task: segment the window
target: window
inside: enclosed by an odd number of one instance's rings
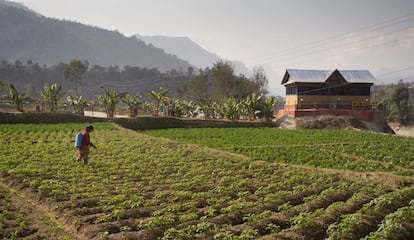
[[[289,86],[291,87],[287,87],[286,90],[286,95],[296,95],[298,92],[298,88],[295,86]]]
[[[357,96],[370,96],[370,88],[368,87],[358,87],[354,89],[354,95]]]
[[[331,87],[325,87],[321,86],[315,87],[293,86],[289,86],[291,87],[286,87],[286,95],[318,95],[349,96],[370,96],[370,87],[353,87],[349,86]]]

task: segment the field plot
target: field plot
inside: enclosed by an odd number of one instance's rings
[[[62,229],[62,227],[53,219],[41,212],[35,210],[33,206],[25,200],[20,198],[19,196],[12,192],[6,187],[0,186],[0,239],[57,239],[69,239],[72,237],[66,234]]]
[[[98,150],[91,149],[90,165],[75,163],[76,153],[72,141],[75,135],[85,125],[79,124],[24,125],[0,125],[0,148],[1,196],[2,206],[9,206],[8,193],[12,192],[21,198],[20,206],[31,205],[34,209],[28,212],[22,208],[22,215],[30,219],[38,212],[54,220],[43,230],[49,234],[57,227],[59,232],[53,238],[51,234],[42,238],[57,239],[278,239],[352,239],[365,237],[371,239],[398,231],[391,236],[401,239],[413,238],[412,210],[414,194],[414,187],[407,186],[400,189],[395,189],[378,181],[347,179],[336,173],[329,173],[313,168],[304,169],[284,164],[253,160],[243,155],[153,137],[117,127],[108,123],[94,123],[95,131],[90,135]],[[246,131],[246,142],[235,149],[231,143],[225,145],[222,138],[216,137],[216,147],[238,152],[242,147],[272,145],[271,141],[251,142]],[[0,234],[4,234],[11,238],[16,226],[7,224],[7,218],[3,217]],[[334,140],[315,140],[309,135],[302,138],[301,144],[331,144]],[[282,145],[294,144],[290,136],[279,136]],[[28,229],[38,229],[33,221],[24,221]],[[355,225],[354,221],[364,222],[365,226]],[[30,236],[26,239],[43,239]],[[366,142],[375,141],[367,137]],[[344,151],[343,157],[350,153]]]
[[[270,162],[278,162],[312,166],[313,167],[342,169],[362,172],[373,171],[380,171],[393,172],[400,175],[414,177],[414,139],[389,135],[359,131],[333,130],[291,130],[271,128],[256,128],[252,129],[242,128],[224,129],[210,128],[202,129],[174,129],[145,131],[150,135],[170,138],[182,142],[193,143],[243,154],[257,160],[264,160]]]

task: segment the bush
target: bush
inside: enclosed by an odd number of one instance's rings
[[[107,121],[107,119],[88,117],[65,113],[4,113],[0,112],[0,124],[28,123],[69,123],[67,122],[73,123],[96,122],[100,122]]]

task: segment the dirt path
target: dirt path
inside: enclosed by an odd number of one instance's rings
[[[396,135],[401,136],[414,138],[414,127],[410,126],[412,127],[402,127],[394,128],[393,130],[395,131]]]
[[[84,115],[87,116],[92,117],[103,118],[107,118],[107,114],[105,112],[93,111],[84,111]],[[117,114],[113,117],[118,118],[128,118],[128,116],[126,115],[119,115]]]

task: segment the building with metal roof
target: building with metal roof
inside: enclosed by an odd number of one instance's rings
[[[332,78],[338,75],[343,78],[343,80],[349,83],[369,83],[374,84],[375,79],[371,73],[367,70],[309,70],[287,69],[281,84],[285,85],[295,83],[295,82],[300,83],[323,83]]]
[[[315,70],[287,69],[283,77],[281,84],[286,87],[286,99],[284,112],[289,115],[296,116],[306,114],[310,112],[313,114],[328,112],[337,115],[355,115],[359,111],[372,111],[370,96],[370,89],[376,80],[368,70]]]

